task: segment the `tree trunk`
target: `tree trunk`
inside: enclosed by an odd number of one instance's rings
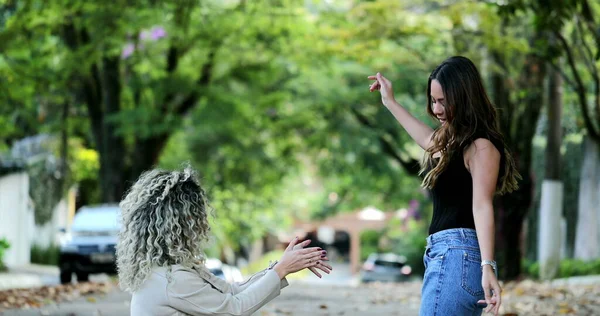
[[[124,163],[126,153],[123,138],[116,134],[117,126],[116,122],[110,119],[110,116],[118,113],[120,109],[120,102],[121,84],[119,68],[119,56],[103,58],[102,66],[102,99],[104,103],[104,112],[101,131],[102,143],[97,147],[101,158],[100,175],[100,182],[102,193],[102,202],[109,203],[114,203],[120,201],[125,189]]]
[[[560,150],[562,141],[562,129],[561,125],[562,109],[562,78],[559,72],[551,69],[549,79],[549,95],[547,116],[548,118],[548,127],[546,153],[545,170],[545,179],[550,180],[560,180],[561,160]]]
[[[496,201],[496,255],[499,267],[500,277],[506,279],[515,279],[520,275],[521,269],[522,247],[522,228],[524,219],[532,205],[534,194],[534,183],[531,169],[532,141],[535,132],[535,128],[543,102],[544,80],[546,71],[545,64],[539,57],[532,54],[527,57],[519,84],[529,90],[525,98],[517,102],[521,105],[517,108],[510,100],[510,92],[508,88],[506,74],[497,72],[492,75],[492,83],[495,103],[500,109],[500,125],[508,147],[511,151],[523,180],[519,184],[519,189],[512,193],[499,197]],[[492,53],[493,60],[502,67],[505,63],[501,53]]]
[[[521,274],[522,240],[523,221],[532,203],[534,184],[531,174],[527,173],[531,171],[520,170],[523,179],[519,184],[519,189],[513,193],[503,196],[498,199],[495,207],[497,216],[496,245],[496,256],[499,268],[499,272],[500,278],[508,280],[516,279]]]
[[[65,101],[62,106],[61,131],[61,165],[60,169],[61,177],[61,191],[64,195],[67,192],[69,164],[68,163],[68,133],[69,135],[68,126],[69,102]]]
[[[160,155],[168,140],[169,135],[163,134],[147,139],[136,139],[135,149],[133,153],[133,159],[134,163],[126,174],[128,175],[128,179],[123,180],[135,181],[139,177],[141,173],[155,166],[158,162]]]
[[[557,71],[551,71],[549,83],[549,99],[547,111],[548,121],[548,127],[545,166],[545,178],[542,187],[541,205],[539,213],[540,223],[539,229],[538,250],[540,266],[540,277],[544,280],[549,280],[556,276],[560,262],[561,250],[565,233],[561,231],[561,226],[563,199],[563,184],[560,178],[560,155],[561,139],[562,79],[560,75]]]
[[[563,215],[566,220],[566,258],[574,258],[574,254],[577,229],[578,210],[579,200],[579,189],[581,178],[584,143],[583,141],[570,141],[565,144],[566,148],[563,158],[562,174],[565,191],[563,202]]]
[[[583,163],[581,169],[580,187],[579,194],[578,219],[576,232],[575,253],[575,258],[583,260],[591,260],[600,257],[600,162],[600,146],[587,136],[584,142],[584,152]]]

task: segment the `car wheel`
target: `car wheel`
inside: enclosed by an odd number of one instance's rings
[[[88,282],[89,280],[89,274],[87,273],[78,272],[77,274],[76,272],[77,277],[77,281],[80,282]]]
[[[72,271],[68,270],[61,270],[60,273],[60,283],[62,284],[66,284],[71,283],[72,277]]]

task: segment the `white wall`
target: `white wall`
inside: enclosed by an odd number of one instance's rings
[[[42,248],[46,248],[52,244],[59,245],[61,235],[59,232],[59,228],[67,228],[69,220],[69,204],[66,199],[61,200],[54,208],[53,215],[50,221],[43,225],[35,225],[33,205],[29,197],[29,178],[26,172],[20,172],[0,177],[0,238],[6,237],[11,246],[6,252],[4,258],[4,262],[8,267],[30,264],[30,252],[32,244],[36,244]],[[73,190],[69,194],[71,195],[75,194]]]
[[[30,223],[30,232],[36,232],[32,234],[30,240],[31,245],[35,244],[45,249],[51,245],[58,245],[60,242],[60,234],[58,233],[60,228],[67,228],[68,214],[68,205],[65,199],[62,199],[55,207],[53,211],[53,215],[50,221],[49,221],[43,225],[36,225],[33,219]]]
[[[5,237],[12,246],[5,252],[4,261],[7,266],[16,266],[26,264],[30,262],[30,239],[34,232],[30,228],[30,224],[33,219],[33,211],[30,207],[28,189],[29,191],[29,179],[27,173],[21,172],[7,175],[0,178],[0,238]]]

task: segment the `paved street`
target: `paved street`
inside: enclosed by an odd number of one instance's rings
[[[318,285],[295,282],[291,282],[290,286],[282,291],[282,295],[257,314],[262,315],[413,315],[417,315],[419,302],[418,297],[414,297],[413,292],[419,290],[420,284],[408,284],[401,289],[401,294],[396,287],[391,293],[392,288],[375,290],[371,287],[361,286],[357,287],[329,285]],[[129,295],[115,289],[106,295],[95,295],[79,298],[71,302],[59,304],[51,304],[38,309],[5,311],[4,316],[28,316],[51,315],[63,316],[96,315],[129,315]]]
[[[357,279],[350,276],[348,267],[335,265],[333,269],[336,273],[320,280],[312,276],[302,280],[290,280],[290,286],[283,290],[281,295],[260,311],[257,315],[273,316],[296,315],[404,315],[408,316],[417,315],[420,302],[420,282],[411,282],[392,284],[377,283],[365,285],[359,283]],[[585,276],[547,282],[522,281],[504,284],[502,315],[600,315],[600,276]],[[47,299],[42,307],[33,309],[19,309],[6,310],[0,314],[8,316],[25,315],[29,316],[46,315],[72,316],[87,315],[129,315],[129,295],[120,291],[116,286],[110,286],[96,290],[89,290],[99,287],[93,283],[88,287],[84,284],[77,288],[84,293],[93,293],[82,296],[77,295],[71,300],[55,303]],[[97,281],[107,281],[109,277],[100,275],[93,278]],[[51,281],[52,277],[45,280]]]

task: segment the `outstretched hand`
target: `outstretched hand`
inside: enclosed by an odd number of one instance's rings
[[[287,247],[278,263],[273,268],[281,279],[285,278],[289,274],[297,272],[303,269],[320,265],[322,260],[326,258],[326,252],[320,248],[314,247],[299,249],[294,249],[297,243],[298,239],[297,236]]]
[[[392,84],[390,80],[384,77],[381,73],[377,73],[377,74],[372,76],[368,76],[368,79],[376,81],[370,85],[370,92],[376,91],[380,91],[382,102],[386,107],[392,101],[394,101],[394,97],[393,93]]]
[[[329,275],[332,269],[331,265],[327,264],[328,263],[324,262],[330,260],[325,256],[316,266],[307,268],[313,273],[313,274],[322,279],[322,275],[317,271],[317,269]],[[311,240],[306,240],[302,242],[293,246],[293,250],[303,249],[311,243]]]

